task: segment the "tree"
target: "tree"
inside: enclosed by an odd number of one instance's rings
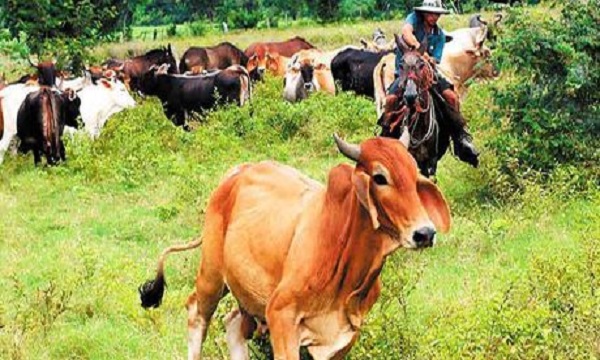
[[[0,0],[2,19],[13,37],[18,38],[24,34],[25,41],[32,52],[40,57],[56,57],[59,63],[64,66],[69,64],[73,71],[79,71],[82,67],[83,61],[88,55],[88,49],[100,41],[111,38],[117,30],[126,29],[131,25],[133,3],[126,0],[66,0],[62,1],[44,0],[25,2],[18,0]]]

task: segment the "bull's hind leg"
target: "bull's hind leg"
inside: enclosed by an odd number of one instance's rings
[[[220,299],[224,296],[226,292],[223,280],[220,274],[216,271],[212,270],[203,258],[196,281],[196,291],[190,295],[187,302],[188,316],[188,360],[195,360],[201,359],[202,345],[206,337],[210,321],[216,309]]]

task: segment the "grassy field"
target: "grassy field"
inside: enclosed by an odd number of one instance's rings
[[[281,100],[281,79],[270,79],[256,87],[252,104],[243,108],[227,107],[214,112],[189,134],[175,128],[164,116],[158,100],[140,101],[140,105],[111,119],[97,142],[81,137],[67,142],[68,163],[52,168],[35,168],[31,156],[7,156],[0,172],[0,359],[181,359],[186,357],[187,315],[183,304],[191,290],[200,255],[198,251],[170,256],[167,267],[168,286],[162,308],[147,311],[140,308],[137,287],[153,275],[157,256],[165,246],[188,241],[201,231],[203,210],[211,191],[227,168],[242,162],[274,159],[294,166],[322,182],[331,166],[347,160],[337,153],[331,135],[335,130],[354,143],[373,135],[376,112],[371,101],[347,93],[332,97],[319,94],[300,104],[290,105]],[[464,106],[478,146],[484,148],[481,169],[473,169],[447,155],[440,164],[438,183],[449,201],[453,217],[452,232],[439,238],[438,246],[422,252],[397,251],[388,261],[383,271],[384,291],[368,318],[359,341],[350,355],[350,359],[600,359],[600,192],[571,194],[567,179],[557,180],[549,188],[532,185],[522,194],[506,202],[490,194],[492,155],[484,150],[485,139],[493,134],[481,109],[489,105],[491,93],[486,84],[474,84]],[[325,48],[355,43],[378,25],[391,32],[398,22],[365,23],[352,26],[262,31],[261,37],[282,39],[299,34]],[[235,304],[229,296],[218,306],[205,347],[207,359],[227,359],[223,317]],[[227,39],[243,47],[257,37],[257,32],[232,33],[225,38],[181,39],[174,43],[182,51],[188,44],[210,44]],[[119,52],[130,46],[154,47],[149,43],[100,48],[98,53]],[[466,18],[446,17],[448,24],[458,24]],[[253,359],[263,359],[256,348],[253,344]]]

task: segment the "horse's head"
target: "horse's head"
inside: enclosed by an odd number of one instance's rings
[[[407,45],[401,37],[395,34],[395,38],[398,48],[403,54],[403,62],[398,89],[395,95],[402,98],[404,103],[412,109],[420,107],[423,108],[427,105],[422,102],[426,100],[426,95],[433,83],[433,69],[421,54],[422,54],[427,47],[426,42],[422,43],[420,49],[413,49]]]

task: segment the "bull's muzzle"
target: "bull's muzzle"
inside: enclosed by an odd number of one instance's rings
[[[418,96],[417,88],[416,84],[412,79],[408,79],[404,93],[403,97],[405,101],[409,106],[413,106]]]
[[[417,248],[433,247],[436,231],[433,227],[428,226],[424,226],[414,231],[413,236],[413,240]]]
[[[305,89],[310,92],[314,90],[314,86],[312,82],[307,82],[309,83],[305,83],[304,86]]]

